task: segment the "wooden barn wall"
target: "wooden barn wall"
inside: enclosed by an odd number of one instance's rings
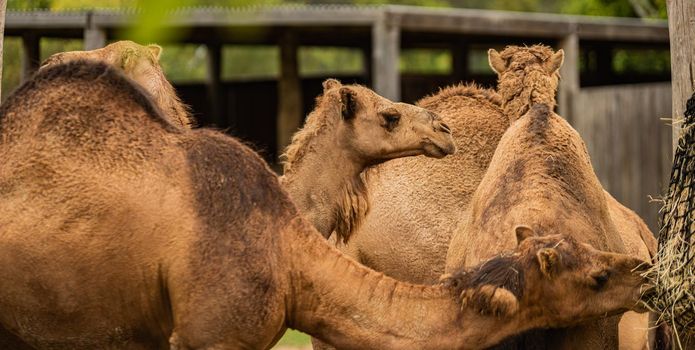
[[[619,201],[639,214],[648,224],[654,233],[657,234],[659,203],[650,202],[650,196],[659,199],[667,184],[671,167],[671,126],[660,118],[669,118],[671,114],[671,83],[650,83],[642,84],[583,88],[574,97],[573,116],[571,122],[586,143],[595,171],[604,187]]]
[[[276,80],[260,80],[256,81],[224,82],[221,85],[221,116],[222,124],[213,126],[242,140],[263,156],[270,163],[275,163],[277,159],[276,123],[278,100],[277,84]],[[212,126],[213,122],[207,88],[204,83],[183,83],[174,85],[183,102],[190,106],[200,126]],[[314,108],[315,98],[322,93],[322,83],[325,78],[321,77],[302,79],[301,84],[304,112],[305,117]],[[353,83],[365,84],[364,79],[356,76],[348,76],[339,78],[344,84]]]

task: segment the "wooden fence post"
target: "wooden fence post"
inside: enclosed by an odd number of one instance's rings
[[[683,117],[687,101],[695,91],[695,0],[667,0],[667,7],[670,43],[672,98],[672,117],[674,117],[672,143],[674,155],[680,133],[680,123],[676,121]],[[680,340],[687,350],[695,344],[695,336]],[[677,342],[673,341],[673,350],[678,348]]]
[[[22,35],[22,39],[21,78],[22,82],[26,81],[39,68],[40,60],[40,37],[35,33],[29,32]]]
[[[105,46],[107,39],[105,30],[96,26],[93,21],[93,13],[89,12],[87,15],[87,23],[84,29],[83,36],[83,44],[84,50],[92,50],[101,48]]]
[[[691,0],[668,0],[667,5],[670,41],[672,88],[672,116],[675,118],[681,118],[684,114],[686,101],[690,98],[695,90],[695,1]],[[675,151],[680,131],[680,123],[673,123],[673,147]]]
[[[575,96],[579,91],[580,86],[579,71],[579,53],[580,55],[578,35],[575,30],[560,41],[560,47],[564,52],[564,61],[560,71],[561,78],[559,89],[559,96],[558,113],[573,125],[574,121],[574,103]]]
[[[395,19],[391,18],[388,12],[382,12],[381,16],[377,19],[372,28],[372,69],[373,87],[375,91],[381,95],[394,101],[400,101],[400,78],[399,67],[400,45],[400,29]]]
[[[292,136],[302,124],[303,120],[302,89],[301,79],[299,75],[298,48],[298,41],[295,33],[286,28],[280,39],[280,75],[278,81],[278,114],[276,122],[277,129],[276,134],[277,150],[277,154],[280,155],[284,152],[285,147],[290,143]]]

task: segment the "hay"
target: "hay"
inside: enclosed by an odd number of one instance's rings
[[[649,306],[660,315],[659,322],[665,322],[674,328],[676,343],[680,343],[681,338],[695,336],[695,168],[695,93],[687,102],[685,117],[674,160],[668,192],[664,199],[659,237],[659,247],[654,266],[646,274],[655,284],[656,288],[643,297]]]

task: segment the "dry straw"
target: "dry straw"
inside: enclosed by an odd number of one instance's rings
[[[653,310],[660,315],[659,321],[665,322],[675,329],[675,344],[682,345],[683,338],[695,336],[695,168],[695,93],[687,102],[685,117],[674,160],[668,192],[664,199],[659,237],[659,248],[654,266],[647,273],[656,286],[655,290],[643,297]]]

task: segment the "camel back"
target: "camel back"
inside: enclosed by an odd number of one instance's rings
[[[0,188],[7,184],[7,193],[12,193],[12,182],[21,181],[23,187],[36,189],[51,188],[44,196],[53,196],[56,201],[75,202],[74,206],[85,207],[79,202],[92,201],[105,201],[104,205],[111,205],[100,192],[114,178],[124,179],[125,191],[144,182],[179,190],[192,194],[191,202],[181,207],[193,207],[201,234],[213,235],[200,242],[217,242],[215,248],[224,246],[219,240],[220,234],[232,233],[228,242],[244,240],[248,243],[262,233],[277,230],[277,226],[290,221],[284,219],[295,215],[296,210],[279,185],[276,177],[257,154],[234,139],[210,130],[183,130],[171,124],[144,91],[114,68],[102,63],[75,61],[42,70],[10,96],[0,109],[0,150],[6,163],[0,170]],[[73,196],[66,196],[65,191],[79,192]],[[82,183],[98,184],[90,188]]]

